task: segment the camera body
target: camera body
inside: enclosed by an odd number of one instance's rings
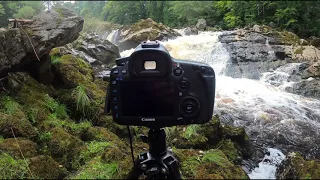
[[[111,109],[113,118],[115,122],[121,125],[126,125],[145,126],[151,128],[156,128],[192,124],[202,124],[207,122],[212,118],[215,93],[215,74],[213,69],[208,65],[203,63],[173,59],[165,47],[157,42],[152,41],[150,42],[142,42],[129,57],[120,58],[116,60],[117,66],[112,69],[110,75],[110,82],[107,95],[105,113]]]

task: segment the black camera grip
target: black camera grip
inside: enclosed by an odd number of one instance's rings
[[[111,109],[111,103],[110,88],[110,84],[108,84],[107,88],[107,92],[105,93],[107,93],[105,101],[105,105],[104,114],[109,115],[110,115]]]

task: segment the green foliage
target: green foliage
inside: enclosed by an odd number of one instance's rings
[[[0,134],[0,143],[4,141],[3,135],[2,137]]]
[[[51,132],[45,132],[41,134],[40,135],[40,141],[45,142],[47,142],[51,140],[52,139],[52,135]]]
[[[0,178],[3,179],[3,178],[8,179],[22,179],[27,177],[28,171],[28,164],[23,160],[19,160],[15,159],[8,154],[4,153],[0,153]]]
[[[60,57],[58,56],[51,56],[51,63],[55,65],[60,63],[61,61]]]
[[[0,6],[0,16],[4,15],[5,14],[5,10],[2,5],[1,3]]]
[[[85,116],[89,115],[91,111],[90,108],[91,101],[88,95],[87,96],[87,91],[85,86],[81,85],[79,85],[73,90],[72,95],[76,98],[77,106],[77,111],[81,111],[84,116]]]
[[[118,169],[118,164],[113,162],[111,163],[105,163],[99,158],[95,158],[86,165],[85,166],[83,170],[78,174],[73,177],[69,178],[72,179],[111,179]]]
[[[200,126],[195,124],[191,125],[189,125],[186,129],[183,135],[186,139],[189,139],[194,136],[198,135],[197,131],[200,129]]]
[[[45,100],[45,104],[47,108],[59,118],[64,119],[68,117],[67,110],[66,106],[64,104],[60,104],[55,100],[47,94],[46,93],[44,100]]]
[[[19,109],[20,105],[16,102],[10,97],[8,96],[4,96],[1,101],[2,101],[1,104],[1,106],[3,106],[4,111],[8,114],[12,115],[13,114]]]
[[[106,147],[110,146],[110,143],[106,142],[105,142],[92,141],[86,144],[87,146],[87,150],[81,152],[80,157],[81,158],[85,161],[87,161],[89,160],[99,153],[103,153]]]
[[[226,161],[227,158],[226,157],[223,153],[222,151],[216,149],[212,149],[212,150],[206,152],[202,158],[202,161],[205,162],[213,162],[218,165],[224,167],[232,166],[232,164],[228,161]]]
[[[30,108],[27,112],[27,116],[29,121],[34,124],[36,123],[36,118],[39,110],[36,108]]]
[[[35,11],[32,7],[28,6],[24,6],[24,7],[18,10],[17,14],[14,15],[15,18],[21,18],[30,19],[35,15]]]

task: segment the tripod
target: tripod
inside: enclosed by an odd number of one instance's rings
[[[148,137],[147,141],[149,146],[149,152],[141,153],[135,161],[132,169],[129,173],[127,179],[137,179],[143,174],[147,176],[146,179],[182,179],[178,167],[178,163],[177,159],[173,156],[172,151],[168,150],[166,144],[166,136],[165,132],[163,128],[159,129],[150,129],[148,133]]]

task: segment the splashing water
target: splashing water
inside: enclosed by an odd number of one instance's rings
[[[230,58],[228,52],[218,40],[218,36],[224,32],[202,32],[198,35],[184,36],[161,43],[168,49],[172,57],[179,59],[183,59],[197,61],[206,63],[213,67],[217,76],[216,79],[216,99],[214,112],[220,115],[221,119],[227,121],[235,126],[240,126],[245,127],[246,131],[252,140],[265,148],[269,146],[278,148],[283,151],[296,150],[291,148],[305,148],[304,151],[310,154],[320,152],[320,101],[315,99],[300,96],[284,92],[284,88],[291,85],[300,79],[292,80],[290,78],[300,64],[296,63],[288,64],[275,70],[274,72],[263,73],[260,80],[254,80],[243,78],[234,78],[225,76],[224,72],[228,63],[230,63]],[[121,52],[121,56],[129,56],[133,51],[133,49]],[[270,178],[271,176],[264,176],[264,178]],[[271,170],[269,173],[274,174]]]

